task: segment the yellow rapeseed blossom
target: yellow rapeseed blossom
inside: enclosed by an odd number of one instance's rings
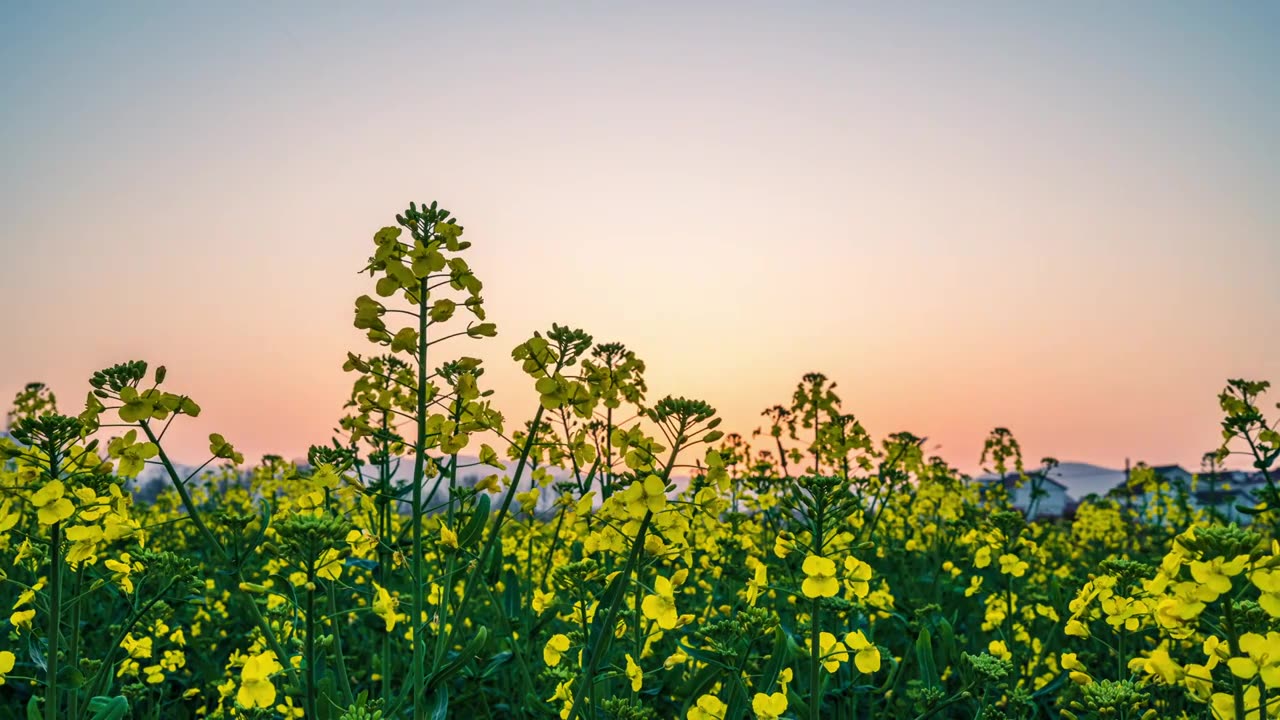
[[[699,697],[686,715],[687,720],[723,720],[728,709],[727,705],[716,696],[711,694],[704,694]]]
[[[787,709],[788,703],[786,694],[782,692],[775,692],[771,694],[757,693],[753,696],[752,708],[759,720],[778,720]]]
[[[630,681],[631,691],[638,692],[642,689],[643,675],[643,671],[628,652],[625,656],[625,673]]]
[[[66,490],[64,484],[59,480],[51,480],[30,496],[30,501],[38,510],[38,520],[43,525],[53,525],[69,518],[74,513],[75,508],[71,501],[65,497]]]
[[[878,648],[867,640],[861,630],[848,633],[843,641],[850,651],[854,653],[854,664],[861,673],[870,674],[877,672],[881,666],[881,656]]]
[[[270,680],[271,676],[284,669],[277,660],[275,653],[269,650],[246,658],[242,667],[240,687],[236,697],[237,704],[245,708],[269,708],[276,700],[276,689]]]
[[[806,576],[802,584],[802,590],[805,596],[810,598],[827,597],[833,597],[839,590],[839,584],[835,577],[836,567],[834,561],[828,558],[810,554],[804,560],[802,569]]]
[[[666,489],[665,484],[660,477],[651,474],[640,480],[634,482],[623,492],[623,499],[626,505],[627,511],[633,518],[641,518],[648,512],[658,513],[664,509],[667,503]]]
[[[373,583],[374,591],[374,598],[372,604],[373,612],[384,620],[386,632],[391,632],[396,626],[398,602],[396,598],[392,596],[388,590],[375,582]]]
[[[553,667],[559,665],[563,654],[568,651],[570,644],[570,640],[565,634],[557,634],[550,637],[544,646],[543,653],[544,662],[549,666]]]
[[[654,593],[646,596],[642,602],[642,611],[645,617],[656,622],[664,630],[670,630],[676,627],[679,617],[676,606],[672,584],[668,578],[661,576],[656,576],[654,583]]]

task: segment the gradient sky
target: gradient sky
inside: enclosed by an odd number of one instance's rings
[[[1028,3],[840,5],[836,3],[396,5],[248,3],[8,3],[0,21],[0,406],[30,379],[50,383],[70,410],[78,410],[92,370],[134,357],[169,366],[169,388],[195,396],[206,412],[172,435],[181,459],[200,462],[208,432],[222,431],[252,458],[269,451],[295,457],[328,437],[352,378],[339,369],[347,349],[371,349],[351,324],[352,298],[373,289],[356,271],[371,250],[370,237],[410,201],[438,199],[465,223],[498,339],[453,347],[492,362],[487,377],[512,421],[529,417],[537,398],[507,353],[532,331],[560,321],[627,344],[648,362],[651,393],[701,397],[720,409],[728,428],[750,432],[764,407],[786,401],[803,372],[822,370],[875,436],[910,429],[959,467],[975,470],[984,435],[997,424],[1012,428],[1028,455],[1121,466],[1125,459],[1195,464],[1218,439],[1216,395],[1227,377],[1280,378],[1280,4]]]

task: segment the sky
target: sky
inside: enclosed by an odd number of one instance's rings
[[[651,399],[671,394],[704,399],[720,410],[727,429],[750,433],[765,407],[787,402],[801,374],[820,370],[874,436],[907,429],[928,438],[927,448],[971,473],[992,427],[1011,428],[1027,455],[1119,466],[1126,460],[1194,466],[1219,439],[1216,395],[1230,376],[1280,381],[1280,239],[1280,6],[1264,3],[883,3],[536,3],[362,4],[358,3],[9,3],[0,28],[0,407],[28,380],[49,383],[67,410],[78,411],[93,370],[134,358],[168,366],[170,390],[191,394],[206,411],[170,434],[174,456],[200,463],[210,432],[222,432],[248,455],[298,455],[329,438],[353,378],[340,370],[346,351],[375,351],[351,325],[353,298],[373,290],[361,268],[375,232],[411,201],[439,201],[462,221],[498,338],[452,346],[453,352],[484,357],[499,406],[513,423],[529,418],[538,400],[508,352],[532,332],[560,322],[627,345],[647,362]]]

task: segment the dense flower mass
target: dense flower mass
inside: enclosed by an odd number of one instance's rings
[[[52,392],[35,382],[17,397],[0,453],[0,592],[8,616],[0,648],[0,716],[38,718],[423,718],[466,717],[666,719],[901,718],[1212,718],[1234,720],[1280,717],[1280,500],[1274,484],[1280,437],[1260,406],[1266,383],[1231,380],[1221,397],[1224,443],[1202,474],[1181,485],[1141,464],[1115,492],[1052,513],[1045,482],[1056,461],[1028,471],[1013,433],[998,427],[980,452],[990,476],[974,480],[924,451],[925,439],[899,432],[877,441],[843,405],[833,382],[817,372],[802,377],[789,404],[769,408],[754,435],[726,434],[708,403],[673,395],[651,401],[643,361],[623,345],[555,324],[515,345],[510,357],[528,377],[530,417],[515,425],[494,407],[481,360],[448,348],[495,336],[457,219],[435,204],[411,207],[376,235],[365,267],[373,289],[354,303],[354,323],[374,350],[345,358],[353,389],[334,435],[296,462],[272,455],[251,466],[225,435],[210,432],[207,463],[182,466],[166,450],[167,433],[192,431],[201,406],[167,387],[167,369],[132,360],[92,374],[83,411],[63,415]],[[1237,452],[1249,453],[1254,489],[1223,505],[1220,464]]]

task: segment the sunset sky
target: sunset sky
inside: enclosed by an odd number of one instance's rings
[[[135,357],[169,367],[169,389],[194,396],[206,413],[174,431],[175,455],[198,464],[214,430],[255,458],[268,451],[294,457],[328,438],[353,379],[340,369],[347,350],[374,351],[351,324],[353,298],[373,290],[361,268],[375,232],[411,201],[439,200],[465,224],[497,339],[453,345],[490,363],[486,378],[511,422],[527,419],[538,400],[508,352],[533,331],[561,322],[628,345],[648,363],[651,397],[686,394],[717,406],[728,428],[749,434],[766,406],[786,402],[802,373],[822,370],[874,435],[910,429],[962,470],[976,470],[983,438],[994,425],[1011,428],[1028,454],[1121,467],[1126,459],[1194,466],[1219,439],[1216,395],[1228,377],[1280,380],[1280,4],[1022,3],[867,5],[741,2],[718,4],[413,3],[370,12],[365,4],[11,3],[0,23],[0,407],[28,380],[50,383],[68,411],[79,412],[91,371]]]

